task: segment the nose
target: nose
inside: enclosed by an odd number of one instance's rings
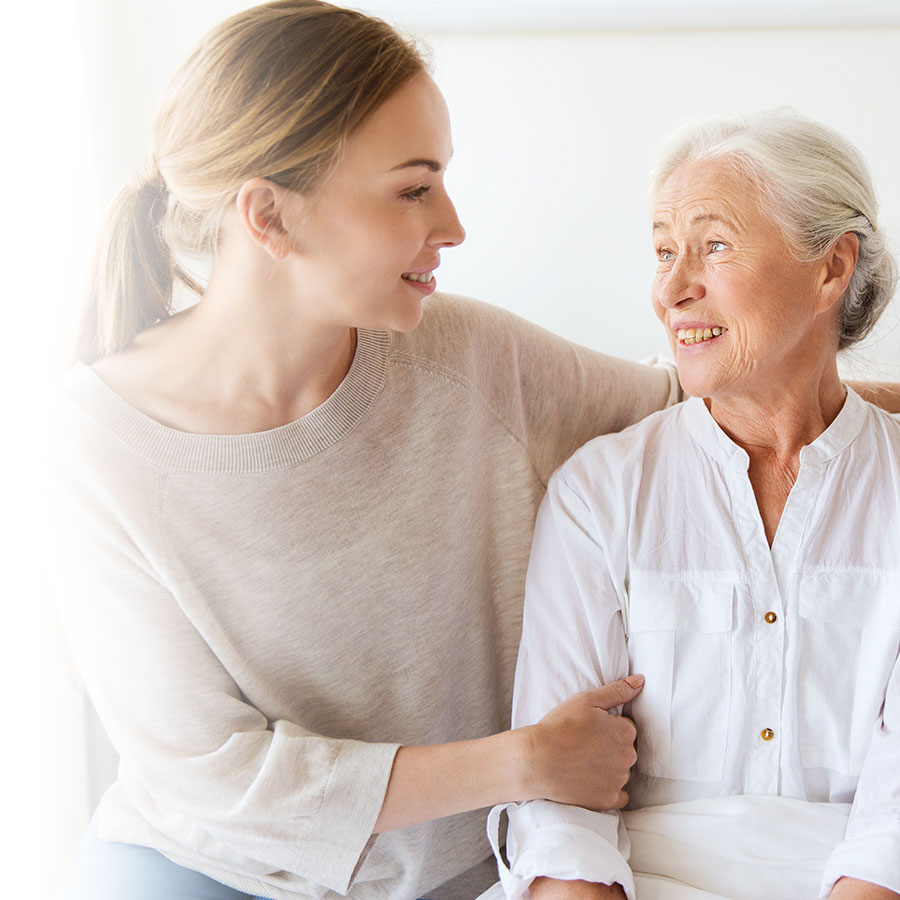
[[[671,267],[667,270],[658,274],[655,285],[655,300],[663,307],[670,309],[682,308],[694,300],[702,299],[705,295],[705,291],[699,266],[688,253],[679,256]]]
[[[450,247],[459,245],[466,238],[466,233],[460,221],[454,205],[448,193],[443,189],[443,196],[435,214],[435,221],[429,241],[433,245],[437,247]]]

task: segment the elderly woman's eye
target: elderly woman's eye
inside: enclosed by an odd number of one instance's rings
[[[664,262],[672,261],[674,258],[674,253],[666,248],[658,247],[656,253],[658,260]]]
[[[721,241],[711,241],[709,245],[710,252],[719,252],[723,250],[727,249],[727,245]]]

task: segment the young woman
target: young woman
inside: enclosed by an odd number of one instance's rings
[[[59,610],[83,680],[122,760],[118,779],[105,796],[61,888],[63,898],[360,898],[473,897],[496,877],[484,832],[485,806],[540,797],[597,808],[620,806],[634,753],[632,723],[606,713],[637,694],[640,678],[571,697],[534,727],[506,731],[529,545],[536,511],[551,472],[590,436],[620,429],[679,396],[673,374],[585,351],[492,307],[434,294],[440,253],[465,237],[442,180],[451,149],[446,105],[415,50],[381,22],[313,0],[282,0],[242,12],[214,29],[175,76],[157,114],[154,152],[140,176],[116,199],[103,237],[81,336],[80,361],[64,380],[56,413]],[[180,280],[201,294],[199,303],[173,315],[173,285]],[[208,284],[196,286],[182,262],[198,254],[211,260]]]

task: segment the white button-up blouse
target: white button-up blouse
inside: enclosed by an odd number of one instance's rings
[[[653,416],[622,433],[596,439],[577,452],[552,478],[538,519],[527,581],[524,624],[516,678],[513,726],[533,723],[571,693],[638,671],[646,676],[645,689],[627,710],[638,727],[638,763],[628,788],[631,808],[732,794],[762,794],[853,804],[845,839],[833,852],[823,877],[823,897],[842,874],[900,889],[900,422],[848,392],[847,401],[831,426],[800,454],[800,468],[770,550],[748,475],[748,455],[722,432],[699,398]],[[553,856],[573,877],[622,884],[633,897],[626,838],[615,813],[595,813],[542,800],[510,808],[509,851],[513,872],[552,875],[532,868],[553,844]]]

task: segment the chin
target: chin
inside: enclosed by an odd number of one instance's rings
[[[417,304],[400,309],[396,309],[390,317],[391,323],[387,326],[391,331],[402,332],[407,332],[412,330],[420,324],[424,313],[424,303],[420,301]]]
[[[688,367],[678,367],[678,373],[679,381],[684,392],[690,396],[704,398],[710,397],[717,390],[718,386],[708,373],[693,371]]]

